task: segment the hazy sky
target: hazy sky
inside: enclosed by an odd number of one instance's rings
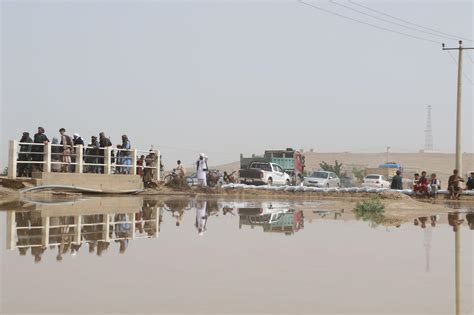
[[[363,25],[313,8],[295,1],[19,1],[1,1],[1,146],[0,165],[6,165],[7,139],[20,138],[22,131],[34,132],[39,125],[44,126],[49,137],[57,136],[59,127],[65,127],[70,135],[78,131],[86,140],[102,131],[111,136],[114,145],[118,143],[122,134],[128,134],[133,146],[146,149],[152,144],[161,149],[167,168],[178,158],[190,165],[201,150],[209,155],[211,165],[238,160],[239,154],[262,153],[264,149],[293,147],[326,151],[380,152],[390,145],[393,151],[417,151],[423,148],[427,104],[433,105],[433,129],[435,150],[454,152],[456,84],[456,65],[440,44],[416,39]],[[473,1],[382,1],[360,2],[355,2],[417,24],[468,39],[473,37]],[[456,40],[444,39],[383,22],[325,1],[306,1],[314,5],[379,26],[455,46]],[[464,81],[464,150],[472,153],[472,82]],[[465,74],[473,80],[474,51],[465,57]],[[414,26],[369,11],[343,0],[337,0],[342,4],[410,27]],[[474,42],[465,41],[466,46],[473,46]]]

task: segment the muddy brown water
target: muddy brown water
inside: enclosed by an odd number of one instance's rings
[[[473,232],[469,225],[474,215],[474,209],[467,206],[456,206],[452,213],[417,218],[398,227],[387,227],[368,221],[358,221],[349,209],[335,211],[331,201],[294,201],[174,199],[121,198],[86,198],[82,200],[28,200],[16,209],[0,211],[0,247],[1,260],[0,313],[69,314],[119,313],[134,314],[197,314],[263,314],[472,314],[473,300]]]

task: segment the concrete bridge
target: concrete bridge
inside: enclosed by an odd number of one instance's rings
[[[73,146],[70,153],[63,153],[63,145],[48,143],[44,144],[20,142],[16,140],[9,140],[8,179],[15,179],[19,176],[32,177],[36,186],[67,186],[111,193],[138,190],[143,188],[143,180],[157,182],[160,178],[160,150],[123,149],[108,147],[95,147],[79,145]],[[142,166],[136,165],[140,155],[145,155],[145,161]]]

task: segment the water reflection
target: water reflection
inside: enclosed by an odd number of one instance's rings
[[[26,256],[29,250],[36,263],[40,262],[46,250],[56,251],[56,260],[61,261],[68,255],[77,255],[84,246],[88,252],[101,256],[109,250],[110,244],[115,243],[119,253],[125,254],[131,240],[158,237],[163,219],[174,221],[176,227],[181,227],[186,211],[189,216],[193,215],[194,227],[200,237],[208,231],[209,220],[220,215],[238,218],[238,229],[261,227],[264,233],[280,233],[286,235],[292,235],[304,228],[306,219],[310,223],[314,220],[353,220],[361,217],[356,213],[345,213],[343,209],[339,211],[317,210],[299,210],[297,205],[286,202],[235,202],[212,200],[194,200],[182,199],[161,201],[157,200],[143,200],[139,198],[106,198],[104,199],[88,199],[81,201],[54,203],[46,203],[36,202],[23,204],[20,209],[7,211],[7,249],[17,250],[21,256]],[[425,230],[426,270],[429,271],[429,253],[431,246],[431,229],[436,227],[439,223],[448,223],[456,233],[463,224],[474,230],[474,212],[452,212],[444,216],[437,215],[418,217],[413,220],[413,224]],[[377,216],[377,225],[382,221]]]
[[[286,290],[281,294],[293,294],[292,298],[318,290],[324,294],[332,286],[344,292],[344,296],[355,298],[346,304],[358,308],[368,292],[383,294],[375,299],[368,300],[366,305],[396,296],[388,305],[396,305],[408,295],[420,294],[422,286],[404,287],[412,275],[423,282],[427,290],[449,294],[443,303],[449,305],[449,313],[459,314],[467,310],[472,283],[465,281],[472,275],[471,258],[466,258],[471,238],[465,237],[474,227],[474,212],[456,208],[454,212],[413,218],[403,224],[405,228],[391,234],[385,233],[384,228],[372,229],[366,228],[364,223],[356,223],[356,214],[351,211],[330,209],[321,203],[205,200],[199,199],[154,200],[127,198],[95,199],[58,203],[26,202],[1,216],[7,219],[7,248],[17,251],[5,256],[5,264],[12,272],[11,279],[19,278],[20,268],[10,268],[20,261],[32,265],[31,261],[43,262],[41,280],[51,284],[56,274],[64,278],[63,272],[69,272],[75,284],[82,274],[70,271],[72,267],[100,256],[120,258],[120,262],[107,265],[107,270],[116,275],[126,264],[147,282],[151,271],[160,266],[169,277],[162,281],[149,280],[150,296],[142,305],[154,305],[156,291],[163,295],[169,294],[168,305],[175,307],[177,292],[187,288],[187,296],[192,296],[194,291],[212,296],[231,282],[243,281],[239,294],[250,301],[252,286],[273,294],[282,282],[292,290]],[[283,272],[295,258],[291,255],[275,253],[298,253],[299,267],[303,268],[305,278]],[[98,263],[96,268],[91,268],[86,272],[94,274],[86,285],[100,288],[103,271]],[[226,259],[239,255],[239,267],[228,273],[228,266],[235,261]],[[67,262],[66,268],[55,268],[55,264],[45,264],[49,259]],[[369,263],[375,254],[385,259],[384,263],[373,266]],[[132,293],[142,285],[142,281],[131,281],[127,286]],[[195,269],[184,263],[196,257],[196,253],[201,255]],[[312,293],[297,303],[315,302]],[[145,259],[138,259],[131,250],[138,248]],[[379,285],[381,279],[394,282],[392,286]],[[151,241],[163,234],[171,240]],[[320,301],[330,299],[338,294],[330,292]],[[261,260],[270,262],[261,268],[256,267]],[[10,307],[21,310],[22,305],[20,301]],[[348,287],[346,274],[354,278]],[[83,255],[74,261],[68,260],[73,255]],[[187,267],[190,271],[185,277],[181,277]],[[283,235],[294,235],[282,242]],[[246,304],[239,300],[233,307]],[[307,307],[302,310],[317,309],[318,303],[312,308]],[[176,287],[169,289],[169,283],[176,283]],[[15,290],[10,296],[21,296]],[[420,235],[418,244],[413,235]],[[97,300],[103,297],[98,289]],[[142,263],[151,259],[154,264]],[[207,269],[210,261],[216,264]],[[159,257],[170,257],[167,262]],[[270,264],[283,258],[281,263]],[[250,285],[244,281],[255,280]],[[347,270],[341,277],[340,270]],[[314,242],[323,238],[326,242]],[[338,263],[343,260],[352,264]],[[188,288],[198,282],[199,286]],[[385,289],[391,293],[384,296]],[[11,287],[14,280],[8,280]],[[256,291],[252,294],[266,294]]]
[[[48,249],[57,251],[56,260],[61,262],[66,254],[76,255],[84,245],[88,247],[89,253],[95,253],[100,256],[107,251],[111,242],[119,243],[119,253],[125,254],[129,241],[141,238],[154,238],[158,236],[161,219],[159,203],[155,200],[145,201],[134,198],[117,200],[95,199],[72,203],[72,205],[35,203],[32,210],[15,210],[7,212],[7,249],[13,250],[18,249],[20,255],[25,256],[30,249],[35,262],[41,262],[43,253]],[[26,208],[32,208],[27,203]]]

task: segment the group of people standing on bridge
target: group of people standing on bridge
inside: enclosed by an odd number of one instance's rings
[[[437,173],[432,173],[428,178],[426,170],[420,173],[414,173],[414,178],[412,183],[413,191],[416,195],[432,197],[436,197],[441,187],[441,183],[436,174]],[[463,189],[461,184],[466,181],[459,175],[459,171],[455,169],[449,178],[447,188],[450,194],[450,199],[459,199]],[[398,170],[393,178],[392,177],[391,189],[402,190],[403,188],[403,178],[400,170]],[[466,182],[466,190],[474,190],[474,172],[471,172]]]
[[[75,172],[80,151],[80,147],[82,144],[82,156],[84,164],[83,172],[101,174],[105,172],[106,149],[113,146],[109,136],[108,138],[104,132],[100,132],[98,136],[91,136],[90,143],[86,145],[85,141],[78,133],[74,133],[72,137],[67,134],[65,128],[60,128],[58,137],[53,137],[51,143],[43,127],[38,127],[37,131],[34,135],[32,140],[29,132],[23,132],[20,142],[18,158],[17,177],[31,177],[33,172],[42,172],[44,168],[45,156],[44,145],[51,144],[51,171],[56,172]],[[111,151],[110,163],[114,165],[113,172],[119,174],[130,174],[131,170],[133,153],[131,143],[127,135],[121,135],[122,143],[117,145],[115,149]],[[147,156],[143,155],[137,160],[137,173],[143,176],[145,180],[151,181],[153,177],[153,169],[147,169],[144,167],[156,165],[157,158],[154,151],[152,149]]]

